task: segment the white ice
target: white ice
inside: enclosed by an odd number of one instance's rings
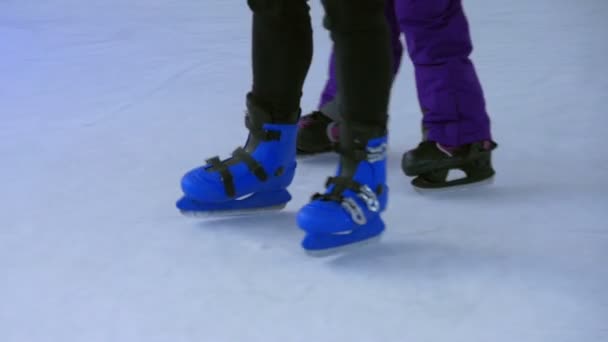
[[[0,342],[268,341],[591,342],[608,341],[608,158],[606,132],[608,125],[608,2],[604,0],[562,0],[464,1],[475,42],[474,59],[484,86],[499,148],[495,154],[497,184],[487,189],[428,196],[415,193],[399,169],[400,154],[418,142],[420,116],[408,59],[395,85],[391,115],[390,209],[385,216],[388,229],[381,243],[340,256],[324,259],[308,258],[298,246],[303,234],[296,228],[294,214],[334,170],[335,157],[302,160],[292,192],[295,198],[283,213],[209,222],[182,217],[175,208],[181,174],[217,153],[225,155],[244,142],[243,97],[250,85],[250,17],[244,1],[196,0],[2,0],[0,8]],[[325,76],[330,40],[321,26],[321,6],[312,0],[315,31],[315,59],[305,89],[303,108],[313,110]]]

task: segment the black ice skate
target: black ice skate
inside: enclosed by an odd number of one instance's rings
[[[305,156],[325,153],[333,151],[335,142],[338,140],[338,127],[334,121],[319,111],[316,111],[302,117],[298,124],[297,147],[297,154],[301,156]]]
[[[435,142],[429,141],[424,141],[416,148],[405,153],[402,160],[402,169],[407,176],[415,177],[410,184],[420,190],[443,189],[477,183],[491,182],[495,173],[491,161],[491,153],[497,147],[496,143],[490,141],[470,144],[451,149],[446,148]],[[448,180],[449,170],[462,170],[466,176],[460,179]]]

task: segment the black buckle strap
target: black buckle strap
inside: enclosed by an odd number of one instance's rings
[[[326,187],[329,187],[331,185],[336,185],[336,187],[340,187],[345,190],[350,190],[356,192],[361,188],[361,184],[348,177],[339,176],[337,177],[329,177],[326,182]]]
[[[221,161],[217,156],[209,159],[205,162],[211,167],[207,171],[215,171],[219,173],[225,189],[227,196],[232,197],[236,197],[236,189],[234,183],[234,178],[229,169],[229,165],[235,165],[235,163],[241,162],[245,163],[250,172],[256,176],[261,181],[266,181],[268,178],[268,174],[261,164],[257,161],[246,151],[243,148],[239,147],[232,154],[232,159]]]
[[[215,157],[211,158],[206,161],[207,164],[211,165],[210,171],[215,171],[219,172],[221,178],[224,185],[225,190],[226,194],[230,197],[234,197],[236,194],[233,177],[227,166],[225,162],[220,161],[219,157]]]
[[[337,177],[329,177],[326,182],[325,187],[327,188],[333,185],[335,186],[329,194],[323,194],[317,193],[313,195],[313,199],[331,200],[338,201],[342,201],[343,198],[342,193],[347,190],[350,190],[358,194],[366,193],[370,192],[376,195],[380,195],[384,192],[384,188],[382,185],[378,185],[375,190],[373,190],[366,186],[348,177],[339,176]],[[366,194],[370,196],[372,194]]]
[[[313,195],[312,199],[315,200],[342,202],[344,198],[343,191],[350,190],[356,193],[359,193],[362,187],[362,185],[348,177],[337,176],[339,177],[329,177],[326,182],[325,186],[327,188],[334,184],[334,188],[329,193],[325,194],[317,193]]]
[[[261,181],[265,181],[268,179],[268,175],[262,165],[257,161],[246,151],[243,148],[239,147],[232,154],[233,158],[239,161],[244,162],[250,171]]]
[[[312,196],[312,200],[331,201],[339,203],[348,212],[349,212],[353,221],[361,225],[365,224],[367,220],[360,206],[355,201],[353,197],[344,197],[343,192],[347,190],[351,190],[355,193],[357,198],[361,199],[365,204],[368,210],[372,212],[379,212],[381,209],[381,205],[378,199],[377,195],[380,195],[383,190],[381,185],[374,191],[367,186],[355,181],[348,177],[339,176],[337,177],[331,177],[327,179],[326,187],[333,185],[335,186],[329,193],[325,194],[318,193]]]

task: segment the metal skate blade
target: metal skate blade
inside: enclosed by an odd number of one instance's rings
[[[324,152],[314,153],[303,154],[299,154],[297,155],[297,159],[298,161],[309,162],[317,162],[322,163],[327,162],[331,162],[335,161],[338,156],[338,154],[333,151],[328,151]]]
[[[247,216],[262,213],[268,212],[279,211],[285,208],[287,204],[285,203],[274,206],[265,207],[250,209],[226,210],[199,211],[186,211],[182,210],[181,212],[184,216],[200,218],[227,218]]]
[[[366,246],[378,243],[381,240],[382,234],[372,238],[342,246],[328,249],[311,251],[312,250],[304,250],[308,256],[319,258],[332,256],[348,252],[362,248]]]
[[[415,191],[421,194],[426,194],[449,193],[458,192],[471,190],[486,187],[495,184],[495,176],[486,179],[478,182],[466,183],[464,184],[454,185],[438,188],[428,188],[420,187],[413,185]]]
[[[327,152],[324,152],[320,153],[305,153],[297,154],[296,158],[299,160],[305,160],[312,159],[316,157],[322,156]]]

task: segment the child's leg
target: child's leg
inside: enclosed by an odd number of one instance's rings
[[[342,120],[339,109],[340,103],[342,102],[341,93],[338,89],[335,68],[335,60],[334,51],[332,50],[329,63],[329,77],[321,96],[318,110],[304,116],[300,120],[297,146],[299,154],[317,154],[332,151],[333,147],[333,142],[337,140],[338,132],[338,127],[333,124]],[[403,52],[403,46],[400,39],[400,31],[395,12],[394,0],[387,0],[385,6],[385,13],[388,23],[391,38],[391,48],[393,60],[393,70],[395,76],[398,72]]]
[[[396,0],[396,10],[401,29],[405,33],[409,54],[414,64],[418,91],[419,100],[424,114],[423,127],[426,133],[426,139],[448,146],[457,146],[491,139],[489,118],[485,108],[483,92],[474,67],[469,57],[472,47],[468,24],[460,0],[427,0],[423,1],[405,0]]]
[[[253,12],[253,35],[252,58],[253,80],[251,95],[262,107],[276,116],[287,116],[292,113],[299,111],[302,89],[312,58],[312,31],[307,0],[292,0],[287,2],[279,0],[264,1],[258,0],[247,0]]]
[[[327,82],[322,92],[318,108],[321,112],[336,122],[341,120],[338,110],[339,93],[337,85],[335,69],[335,58],[333,48],[329,60],[328,74],[329,73]],[[388,22],[391,38],[391,45],[393,60],[393,65],[394,75],[397,75],[399,69],[403,52],[403,46],[400,39],[400,34],[401,34],[395,11],[395,0],[386,0],[385,13]]]
[[[387,206],[388,190],[386,183],[386,157],[388,106],[393,72],[390,35],[384,11],[384,0],[323,0],[327,15],[325,22],[335,44],[336,76],[342,99],[339,108],[343,121],[340,126],[340,163],[335,176],[328,179],[325,193],[314,195],[312,201],[301,209],[298,215],[298,224],[307,234],[302,244],[305,249],[316,252],[367,240],[381,234],[384,229],[384,224],[380,216]]]

